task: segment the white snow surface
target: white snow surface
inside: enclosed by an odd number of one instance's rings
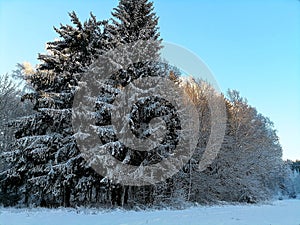
[[[61,208],[57,209],[50,209],[36,208],[30,209],[0,208],[0,225],[300,225],[300,199],[276,201],[268,204],[260,205],[237,205],[201,206],[194,207],[182,210],[157,210],[137,211],[111,210],[107,211],[103,210],[78,208],[78,209]]]

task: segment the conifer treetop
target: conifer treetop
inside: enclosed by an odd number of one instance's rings
[[[111,19],[112,23],[108,28],[109,33],[119,40],[123,44],[134,42],[140,40],[150,40],[161,41],[160,36],[158,25],[158,21],[159,17],[155,15],[153,3],[146,0],[120,0],[119,5],[113,10],[112,14],[113,18]]]

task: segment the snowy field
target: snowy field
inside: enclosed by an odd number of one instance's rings
[[[0,225],[145,225],[233,225],[300,225],[300,198],[293,200],[288,200],[278,201],[264,205],[233,205],[206,207],[195,207],[183,210],[138,211],[140,212],[132,211],[114,210],[112,211],[100,212],[95,209],[28,209],[0,208]]]

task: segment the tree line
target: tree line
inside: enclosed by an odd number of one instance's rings
[[[111,19],[100,21],[92,14],[88,20],[83,23],[79,20],[75,12],[69,13],[73,25],[62,25],[55,30],[59,36],[58,40],[47,43],[48,54],[39,54],[40,65],[25,78],[33,88],[31,92],[24,94],[21,99],[10,98],[9,105],[30,103],[34,111],[28,115],[16,115],[17,119],[10,121],[10,127],[13,127],[14,139],[5,141],[6,145],[1,144],[2,158],[5,162],[0,174],[0,204],[7,205],[58,207],[93,206],[102,207],[121,206],[126,207],[179,206],[186,202],[206,204],[222,201],[254,203],[271,198],[276,195],[287,195],[293,197],[296,193],[289,177],[291,171],[282,160],[282,149],[272,122],[262,115],[234,90],[228,91],[227,96],[217,94],[211,85],[203,81],[183,77],[179,69],[166,63],[157,63],[147,62],[135,63],[114,73],[100,91],[95,109],[96,115],[96,124],[100,129],[99,136],[100,144],[107,146],[111,155],[123,163],[135,165],[147,165],[156,163],[162,159],[162,155],[168,155],[176,145],[176,129],[180,129],[174,110],[166,101],[150,96],[145,98],[131,113],[133,124],[131,124],[132,132],[142,137],[144,130],[140,128],[153,117],[163,115],[170,129],[165,138],[159,153],[134,151],[117,140],[111,128],[106,127],[111,124],[110,108],[118,92],[132,81],[144,76],[166,77],[183,90],[196,107],[199,114],[199,136],[197,146],[189,162],[175,175],[157,184],[137,187],[116,184],[96,172],[86,162],[77,145],[72,126],[72,108],[75,93],[83,75],[94,61],[107,52],[120,46],[138,41],[153,41],[157,43],[152,54],[159,57],[161,39],[158,28],[158,18],[154,12],[153,3],[146,0],[120,0],[118,6],[113,10]],[[198,165],[205,150],[211,130],[212,117],[209,106],[208,96],[225,104],[227,113],[226,132],[220,151],[213,163],[200,172]]]

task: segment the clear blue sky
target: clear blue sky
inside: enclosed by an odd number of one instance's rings
[[[212,1],[206,0],[155,0],[155,9],[160,18],[160,31],[164,40],[183,46],[197,54],[209,67],[213,72],[222,90],[225,91],[229,88],[239,90],[242,95],[248,99],[250,104],[254,106],[264,115],[269,117],[275,124],[283,149],[283,159],[300,159],[300,19],[300,1],[296,0],[216,0]],[[0,0],[0,28],[1,32],[0,41],[0,74],[9,73],[17,62],[30,61],[33,65],[37,63],[36,57],[39,52],[44,52],[45,43],[52,40],[57,36],[52,27],[61,24],[71,23],[67,13],[73,10],[77,12],[81,20],[87,20],[90,10],[100,19],[109,19],[111,9],[117,5],[118,0],[95,0],[91,1],[67,0],[50,0],[46,1],[30,0]]]

